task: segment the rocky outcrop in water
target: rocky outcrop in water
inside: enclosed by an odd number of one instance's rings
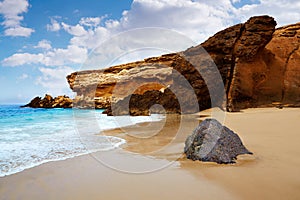
[[[235,161],[238,155],[247,154],[253,154],[245,148],[243,144],[238,135],[226,127],[221,124],[217,120],[213,119],[207,119],[202,122],[186,140],[185,145],[184,151],[188,159],[197,160],[208,162],[215,162],[221,164],[235,163]]]
[[[72,108],[73,105],[72,104],[73,101],[67,96],[59,96],[54,98],[51,96],[47,94],[46,94],[44,98],[39,97],[35,97],[35,98],[31,100],[31,102],[26,105],[22,106],[23,107],[41,108]]]

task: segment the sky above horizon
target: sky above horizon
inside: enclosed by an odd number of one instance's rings
[[[0,77],[1,89],[0,104],[12,103],[26,103],[36,96],[43,96],[47,93],[54,96],[66,94],[72,97],[73,93],[69,88],[66,79],[67,75],[82,68],[83,63],[87,60],[91,52],[116,35],[132,30],[153,27],[161,28],[180,33],[197,44],[201,43],[217,32],[229,26],[246,21],[249,17],[257,15],[269,15],[274,17],[279,26],[300,22],[300,0],[217,0],[213,1],[197,0],[90,0],[86,1],[72,0],[0,0]],[[145,51],[134,58],[138,59],[162,53],[158,51],[149,53]],[[156,42],[161,47],[169,45],[170,41],[165,44],[166,40],[159,36]],[[142,36],[146,40],[152,37],[145,29]],[[183,50],[189,46],[177,45],[176,48]],[[125,62],[133,60],[126,57],[121,61]],[[104,67],[99,64],[98,68]]]

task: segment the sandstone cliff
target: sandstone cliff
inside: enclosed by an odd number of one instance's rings
[[[235,66],[233,69],[233,75],[232,82],[229,88],[228,97],[228,105],[231,110],[237,110],[243,108],[278,105],[281,106],[300,106],[300,56],[299,46],[300,42],[300,24],[296,24],[276,29],[273,35],[271,41],[267,43],[265,47],[258,52],[250,61],[239,59],[235,60]]]
[[[267,45],[263,53],[264,59],[264,68],[263,77],[265,77],[261,82],[258,89],[261,91],[260,96],[261,99],[269,101],[276,101],[280,103],[284,106],[300,106],[300,48],[299,50],[300,42],[300,23],[295,24],[279,28],[274,32],[273,39]]]
[[[70,74],[67,78],[71,88],[77,95],[73,102],[75,106],[85,108],[108,108],[106,113],[117,115],[129,114],[134,115],[144,115],[149,114],[149,109],[153,112],[186,113],[191,113],[214,106],[218,106],[231,111],[252,107],[269,106],[300,106],[300,52],[299,48],[300,40],[300,23],[275,29],[276,23],[272,17],[267,16],[251,17],[246,23],[236,25],[219,32],[198,46],[190,48],[182,52],[146,59],[142,61],[120,65],[101,70],[81,71]]]

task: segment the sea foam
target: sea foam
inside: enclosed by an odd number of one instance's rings
[[[164,117],[160,115],[153,115],[149,117],[130,117],[126,116],[114,117],[103,115],[101,110],[56,109],[43,109],[21,108],[17,105],[5,106],[0,106],[0,177],[13,174],[39,165],[48,162],[61,160],[98,151],[106,151],[117,148],[126,142],[124,139],[110,136],[100,135],[101,131],[135,124],[137,123],[159,121]]]

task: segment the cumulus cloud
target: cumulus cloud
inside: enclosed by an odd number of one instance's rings
[[[12,67],[19,66],[27,64],[34,64],[43,62],[44,56],[44,55],[40,53],[40,54],[21,53],[20,53],[16,53],[9,57],[4,59],[2,62],[2,65],[5,66],[10,66]]]
[[[3,60],[2,63],[3,66],[11,66],[9,67],[21,66],[27,64],[41,64],[47,66],[62,66],[68,64],[79,64],[83,62],[84,62],[87,57],[87,51],[85,48],[81,48],[77,46],[71,45],[70,45],[65,49],[52,49],[48,51],[41,53],[34,54],[28,53],[17,53]]]
[[[102,25],[84,27],[82,26],[87,24],[87,18],[82,18],[77,25],[73,26],[73,29],[86,28],[87,32],[81,31],[77,31],[81,34],[75,34],[66,27],[66,31],[74,36],[70,42],[71,44],[83,46],[91,50],[111,36],[119,33],[125,31],[138,28],[153,27],[166,28],[177,31],[196,41],[202,41],[215,32],[232,24],[230,13],[234,8],[229,1],[221,1],[216,4],[210,4],[206,2],[174,0],[173,1],[161,0],[134,0],[129,11],[124,11],[120,20],[106,19]],[[100,21],[105,19],[105,17],[101,17]],[[100,20],[92,19],[98,22]],[[145,38],[149,37],[145,34]]]
[[[102,19],[106,18],[106,16],[101,16],[103,17],[89,17],[81,18],[79,22],[80,25],[91,27],[97,27],[100,23]]]
[[[44,39],[44,40],[39,41],[37,45],[33,47],[36,48],[44,49],[48,50],[52,48],[51,43],[50,41]]]
[[[69,45],[67,48],[63,49],[54,49],[51,51],[46,52],[44,55],[44,60],[42,64],[46,65],[47,66],[60,66],[70,64],[80,64],[86,60],[88,52],[87,49],[83,48],[73,45]]]
[[[65,31],[74,36],[82,36],[86,34],[87,34],[87,32],[84,28],[84,27],[78,24],[74,26],[71,26],[63,22],[62,21],[62,26]]]
[[[5,30],[4,32],[6,36],[12,36],[16,37],[18,36],[29,37],[34,31],[33,29],[19,26],[15,26],[17,27],[12,27]]]
[[[54,19],[51,19],[51,23],[46,25],[47,30],[52,32],[56,32],[60,30],[61,29],[61,25]]]
[[[269,15],[274,17],[278,24],[278,26],[281,26],[293,23],[299,22],[300,20],[300,4],[299,0],[279,0],[275,1],[269,0],[260,0],[260,3],[258,3],[250,5],[246,5],[237,10],[235,14],[240,17],[243,21],[254,15]]]
[[[199,43],[203,41],[218,31],[234,24],[246,21],[249,17],[257,15],[269,15],[274,16],[279,25],[283,25],[293,23],[300,21],[300,2],[297,0],[280,0],[276,1],[268,0],[252,0],[248,1],[232,0],[217,0],[213,1],[195,0],[134,0],[129,10],[123,12],[121,19],[115,20],[104,18],[99,21],[105,20],[103,24],[98,23],[99,19],[95,20],[97,25],[93,28],[89,27],[85,34],[80,35],[74,35],[70,42],[75,45],[79,45],[91,48],[100,43],[112,35],[135,28],[152,27],[162,27],[178,31],[184,34],[188,37]],[[87,18],[81,19],[78,25],[82,25],[86,24]],[[235,7],[234,3],[239,3],[239,8]]]
[[[212,4],[207,1],[177,0],[170,1],[164,0],[134,0],[130,10],[123,12],[121,19],[117,20],[108,19],[107,16],[92,18],[82,18],[76,25],[69,25],[62,23],[63,29],[74,37],[70,39],[70,44],[86,48],[90,50],[98,46],[112,36],[132,29],[152,27],[165,28],[179,32],[197,42],[200,42],[206,39],[214,33],[232,24],[232,14],[235,9],[232,5],[229,0],[218,0]],[[145,32],[144,39],[152,38],[150,32]],[[182,50],[188,46],[182,46]],[[156,43],[160,43],[160,41],[155,41]]]
[[[73,34],[74,37],[70,39],[70,44],[82,47],[89,49],[92,49],[100,45],[100,44],[111,36],[113,35],[112,31],[104,27],[99,26],[92,29],[87,30],[84,34],[78,35],[80,34],[75,35]]]
[[[216,0],[215,4],[207,1],[175,0],[171,1],[165,0],[134,0],[130,10],[123,12],[122,17],[118,20],[113,20],[105,16],[91,18],[87,17],[80,19],[77,24],[70,25],[62,22],[61,27],[68,33],[73,36],[70,40],[70,45],[86,49],[90,51],[100,46],[113,36],[125,32],[126,38],[118,38],[121,40],[112,42],[105,53],[108,54],[106,57],[112,58],[126,51],[131,51],[137,48],[153,47],[164,48],[168,51],[181,51],[191,46],[190,42],[184,43],[174,36],[175,34],[169,34],[173,31],[184,36],[189,39],[198,43],[205,40],[214,33],[232,24],[232,13],[235,9],[232,5],[229,0]],[[139,57],[127,55],[129,57],[135,57],[141,59],[146,57],[159,55],[158,50],[153,51],[140,51],[144,53],[139,55]],[[133,29],[139,30],[144,29],[144,31],[136,31],[136,36],[132,31],[130,36],[126,32]],[[155,27],[162,30],[153,32],[154,31],[146,28]],[[167,34],[165,29],[170,30]],[[128,60],[123,59],[124,63]],[[152,52],[157,52],[157,54],[153,54]],[[132,61],[132,58],[127,61]]]
[[[280,26],[300,21],[300,2],[297,0],[280,0],[276,1],[270,0],[252,0],[248,1],[232,0],[216,0],[212,1],[198,0],[175,0],[171,1],[165,0],[134,0],[130,10],[124,12],[117,26],[119,27],[118,31],[122,30],[126,30],[134,28],[147,27],[163,27],[178,31],[193,39],[195,41],[200,43],[217,32],[225,28],[234,24],[246,21],[250,16],[265,15],[270,15],[274,17]],[[239,8],[235,7],[233,3],[239,3]],[[111,29],[108,26],[106,28]]]
[[[4,34],[7,36],[18,36],[29,37],[34,31],[34,29],[28,28],[21,26],[21,22],[24,18],[21,14],[28,12],[28,9],[29,5],[28,0],[5,0],[1,2],[0,3],[0,14],[3,15],[4,21],[1,23],[5,28]]]
[[[41,67],[39,69],[41,75],[37,77],[36,82],[36,84],[41,86],[47,89],[46,93],[56,96],[64,94],[69,94],[70,96],[70,90],[66,80],[66,76],[72,72],[73,72],[73,68],[66,66],[61,66],[57,68],[53,68]]]

